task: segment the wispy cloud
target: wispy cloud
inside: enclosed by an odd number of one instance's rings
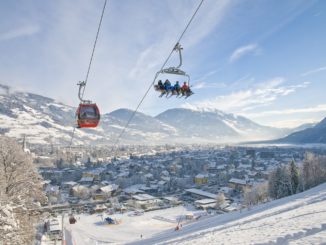
[[[302,118],[298,119],[284,120],[270,121],[269,123],[265,123],[264,125],[278,128],[294,128],[303,125],[303,124],[307,124],[316,123],[320,121],[315,118],[307,118],[305,119]]]
[[[265,106],[270,104],[281,96],[285,96],[296,91],[297,89],[307,87],[309,84],[309,82],[305,82],[301,84],[288,86],[281,86],[285,79],[281,77],[277,77],[259,84],[250,89],[245,90],[241,90],[227,95],[219,96],[212,99],[209,99],[193,103],[187,103],[181,106],[187,108],[196,110],[209,109],[213,110],[216,109],[232,112],[238,113],[252,110],[258,107]]]
[[[3,33],[0,33],[0,41],[13,39],[23,37],[34,35],[40,31],[40,27],[37,25],[27,25],[14,29],[13,29]]]
[[[259,48],[257,44],[251,44],[244,46],[240,47],[235,50],[234,50],[229,59],[230,62],[233,62],[241,58],[242,57],[251,53],[258,54],[259,52]]]
[[[213,83],[201,82],[197,82],[199,83],[195,83],[193,86],[194,89],[199,89],[214,88],[225,88],[227,85],[224,83]]]
[[[308,76],[308,75],[316,73],[323,71],[326,71],[326,66],[322,67],[321,67],[314,69],[313,69],[301,74],[302,77]]]
[[[303,113],[311,113],[322,112],[326,112],[326,104],[321,104],[313,107],[299,108],[295,108],[280,110],[275,110],[265,111],[257,113],[246,113],[246,116],[248,116],[252,118],[259,118],[268,116],[283,115],[287,115]]]

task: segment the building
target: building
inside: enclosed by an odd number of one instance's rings
[[[211,208],[211,209],[215,209],[216,207],[216,203],[217,203],[215,199],[207,198],[203,199],[202,199],[195,201],[195,206],[200,209],[204,209],[205,210]]]
[[[173,206],[175,206],[181,204],[182,204],[182,200],[181,202],[177,197],[172,196],[169,196],[161,198],[165,201],[164,202]]]
[[[246,181],[246,180],[234,178],[231,178],[228,183],[228,186],[233,189],[236,190],[240,191],[244,191],[245,188],[249,187],[249,186]]]
[[[134,195],[132,196],[132,200],[129,201],[129,205],[130,205],[138,209],[149,210],[158,208],[163,202],[161,199],[155,197],[148,194],[137,194],[139,195]]]
[[[188,189],[184,190],[189,194],[195,198],[200,199],[206,198],[215,199],[217,198],[217,195],[212,193],[207,192],[199,189],[191,188],[192,189]]]
[[[112,185],[107,185],[99,188],[95,190],[95,192],[93,194],[93,199],[96,200],[106,200],[110,197],[114,195],[117,190],[118,190],[119,186],[115,184],[110,184]]]
[[[208,182],[208,175],[206,174],[197,174],[194,179],[195,184],[200,185],[209,183]]]

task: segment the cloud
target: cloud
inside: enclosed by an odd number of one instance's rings
[[[264,111],[257,113],[246,113],[246,117],[247,116],[251,118],[259,118],[268,116],[283,115],[287,115],[298,114],[307,113],[326,112],[326,104],[321,104],[313,107],[299,108],[295,108],[280,110],[276,110]]]
[[[105,13],[85,94],[85,98],[96,101],[104,112],[124,107],[133,109],[138,103],[166,58],[172,49],[198,4],[196,1],[188,4],[169,0],[169,1],[143,1],[137,2],[131,1],[127,4],[122,4],[118,1],[110,1]],[[76,82],[84,78],[96,32],[102,5],[101,1],[81,1],[77,6],[71,1],[62,0],[55,3],[44,2],[44,9],[51,9],[44,23],[46,32],[42,33],[42,45],[38,46],[37,50],[40,54],[38,61],[45,60],[49,61],[35,66],[39,65],[43,68],[21,78],[15,66],[15,80],[21,80],[26,83],[35,84],[36,92],[61,100],[68,104],[78,104],[77,95],[72,98],[71,94],[77,94]],[[188,53],[196,49],[196,45],[204,38],[221,22],[230,6],[232,1],[224,0],[220,1],[205,1],[193,22],[182,40],[184,51]],[[157,99],[157,93],[149,94],[143,104],[142,108],[154,104],[153,101]],[[174,53],[168,65],[174,65],[178,55]],[[20,64],[21,69],[26,69],[26,64]],[[121,18],[121,16],[128,16],[128,18]]]
[[[208,99],[193,103],[186,103],[181,107],[197,110],[209,109],[212,110],[217,109],[229,112],[239,113],[252,110],[258,107],[269,105],[280,97],[285,96],[296,91],[297,89],[307,87],[309,84],[309,82],[305,82],[301,84],[288,86],[281,86],[285,79],[281,77],[277,77],[256,85],[252,89],[242,90],[226,95],[219,96],[212,99]]]
[[[244,46],[240,47],[235,50],[234,50],[229,59],[230,62],[233,62],[239,59],[245,55],[249,55],[247,54],[252,53],[258,54],[259,49],[257,44],[251,44]]]
[[[40,27],[37,25],[26,25],[6,32],[4,33],[0,33],[0,41],[9,40],[22,37],[30,36],[35,34],[39,32],[40,31]]]
[[[310,70],[306,72],[301,74],[302,77],[308,76],[308,75],[316,73],[323,71],[324,71],[326,70],[326,66],[322,67],[321,67],[311,70]]]
[[[300,119],[282,120],[278,121],[274,121],[267,123],[266,123],[263,125],[279,128],[294,128],[300,126],[304,124],[307,124],[316,123],[320,121],[315,118],[305,118],[307,119],[300,118]]]
[[[225,88],[227,85],[224,83],[213,83],[201,82],[197,82],[199,83],[195,83],[193,86],[194,89],[199,89],[214,88]]]

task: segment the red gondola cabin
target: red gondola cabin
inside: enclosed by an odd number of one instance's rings
[[[92,128],[97,127],[98,124],[100,120],[100,113],[98,108],[96,104],[88,104],[80,103],[76,113],[77,115],[77,120],[78,128]]]

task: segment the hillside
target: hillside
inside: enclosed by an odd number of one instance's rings
[[[276,138],[280,135],[286,135],[290,131],[285,129],[279,129],[260,125],[244,117],[216,110],[214,111],[196,111],[187,109],[177,108],[168,110],[156,116],[156,118],[165,123],[169,124],[178,129],[180,135],[186,137],[190,135],[194,137],[199,137],[218,140],[222,138],[233,142],[235,138],[242,140],[251,140]]]
[[[281,139],[275,141],[275,142],[280,143],[293,143],[297,144],[308,143],[326,143],[326,118],[323,119],[323,120],[314,126],[300,131],[295,132]]]
[[[129,244],[231,244],[324,244],[326,240],[326,183],[305,192],[254,207],[250,210],[245,210],[208,218],[185,226],[178,233],[172,230],[163,232],[149,239]]]

